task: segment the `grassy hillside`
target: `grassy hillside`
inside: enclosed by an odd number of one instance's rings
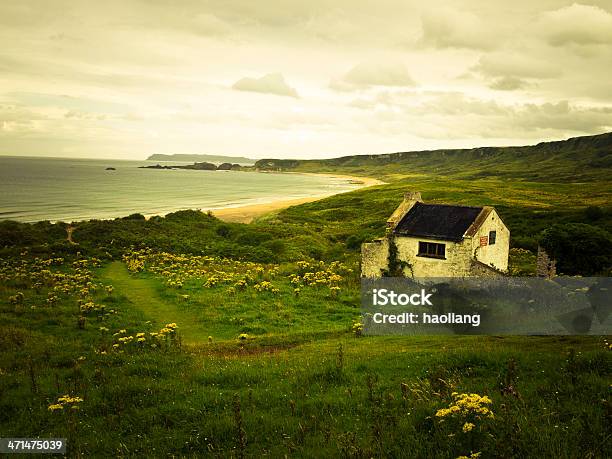
[[[389,183],[286,209],[247,225],[226,223],[201,212],[185,211],[146,220],[139,215],[107,221],[73,223],[73,244],[67,240],[67,224],[0,222],[0,431],[3,437],[67,437],[69,457],[322,457],[605,457],[612,448],[611,376],[612,354],[607,337],[505,337],[495,336],[365,337],[360,334],[359,248],[361,241],[384,234],[385,221],[407,190],[421,190],[426,201],[495,206],[512,232],[511,266],[514,274],[532,273],[538,234],[554,223],[579,222],[611,230],[609,135],[521,149],[487,149],[478,162],[476,150],[426,154],[411,159],[402,154],[294,163],[290,169],[382,176]]]
[[[490,179],[494,178],[533,181],[568,181],[576,182],[608,179],[612,163],[612,132],[599,135],[573,138],[563,141],[541,143],[534,146],[516,147],[487,147],[466,149],[402,152],[385,154],[355,155],[326,160],[286,160],[264,159],[256,162],[255,167],[264,170],[316,171],[343,172],[358,175],[374,176],[389,180],[400,178],[409,175],[451,175],[457,178],[468,180]]]

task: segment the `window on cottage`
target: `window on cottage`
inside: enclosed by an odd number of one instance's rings
[[[488,242],[489,245],[494,245],[496,241],[496,231],[489,231],[489,235]]]
[[[418,256],[445,259],[445,244],[426,242],[420,241],[418,249]]]

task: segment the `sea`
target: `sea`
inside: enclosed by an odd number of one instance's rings
[[[160,215],[183,209],[215,210],[221,208],[260,204],[280,200],[322,196],[349,191],[360,186],[346,178],[305,174],[231,171],[175,170],[147,169],[138,166],[156,165],[157,161],[148,161],[0,156],[0,220],[14,220],[24,222],[34,222],[43,220],[68,222],[95,219],[109,219],[140,213],[147,216]],[[164,162],[164,165],[188,164]]]

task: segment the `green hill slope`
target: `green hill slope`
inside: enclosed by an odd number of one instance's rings
[[[496,177],[538,181],[559,180],[569,180],[576,181],[606,179],[612,166],[612,132],[599,135],[573,138],[563,141],[543,142],[533,146],[509,147],[486,147],[467,149],[452,149],[390,153],[386,154],[355,155],[323,160],[291,160],[263,159],[256,162],[255,167],[261,170],[322,171],[351,173],[358,175],[374,175],[388,179],[403,175],[416,173],[452,175],[458,178],[473,179],[484,177]]]

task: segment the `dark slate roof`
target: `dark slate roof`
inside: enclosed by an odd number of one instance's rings
[[[456,206],[452,205],[426,204],[417,202],[403,218],[394,229],[394,233],[401,235],[415,236],[427,238],[455,241],[461,241],[465,233],[476,220],[479,215],[482,211],[484,207]]]

